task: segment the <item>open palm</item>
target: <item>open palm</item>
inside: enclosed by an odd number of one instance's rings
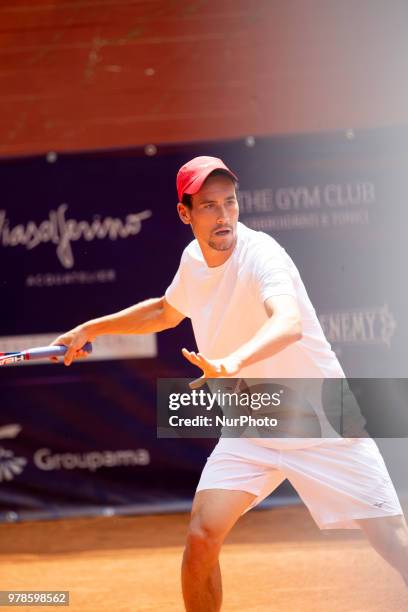
[[[228,357],[221,359],[209,359],[200,353],[199,352],[189,351],[183,347],[182,352],[183,356],[191,363],[201,369],[203,373],[201,377],[197,382],[201,380],[203,384],[206,379],[212,378],[229,377],[233,376],[239,372],[240,366],[239,360],[232,357]]]

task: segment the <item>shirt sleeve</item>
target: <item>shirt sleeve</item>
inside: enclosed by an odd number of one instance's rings
[[[187,294],[185,284],[183,280],[183,256],[179,267],[171,283],[165,293],[165,297],[166,301],[178,311],[186,317],[190,317]]]
[[[281,295],[289,295],[297,298],[296,292],[291,273],[291,260],[282,247],[277,244],[270,244],[268,240],[256,254],[255,270],[255,281],[261,301],[263,302],[270,297]]]

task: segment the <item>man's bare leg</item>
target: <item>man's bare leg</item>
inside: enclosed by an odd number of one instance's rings
[[[357,521],[360,525],[363,531],[374,548],[383,558],[399,572],[407,585],[408,587],[408,530],[406,522],[402,515],[396,516],[365,519],[361,519]]]
[[[248,508],[255,498],[252,494],[246,492],[234,490],[210,489],[198,492],[194,499],[190,523],[182,565],[182,586],[186,612],[217,612],[221,609],[222,597],[222,590],[221,575],[219,563],[219,553],[223,542],[226,536],[243,512]]]

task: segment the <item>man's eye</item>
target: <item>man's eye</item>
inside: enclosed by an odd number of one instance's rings
[[[213,204],[207,204],[206,203],[205,208],[209,209],[207,208],[212,208],[213,206]]]

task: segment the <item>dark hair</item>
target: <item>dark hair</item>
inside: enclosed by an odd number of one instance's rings
[[[237,190],[238,186],[238,184],[237,180],[233,177],[226,171],[222,169],[217,169],[212,172],[211,172],[207,178],[214,176],[226,176],[230,178],[233,183],[236,190]],[[191,209],[192,207],[192,199],[194,197],[190,194],[188,194],[184,193],[182,199],[182,204],[184,204],[187,208]]]
[[[192,209],[192,195],[190,194],[183,194],[182,200],[182,204],[184,204],[187,208]]]

